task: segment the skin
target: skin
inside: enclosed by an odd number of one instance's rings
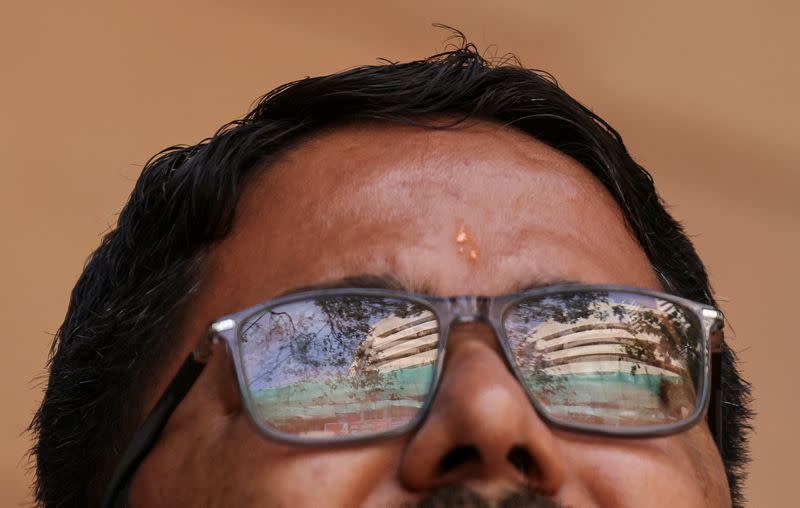
[[[210,252],[205,278],[181,334],[183,348],[152,393],[154,402],[184,357],[214,318],[264,301],[293,289],[362,274],[392,275],[410,289],[442,295],[510,293],[524,285],[571,281],[620,284],[661,289],[645,255],[624,224],[619,208],[597,180],[577,162],[517,131],[490,123],[477,122],[444,132],[391,124],[363,124],[325,131],[295,148],[250,183],[239,204],[232,233]],[[465,486],[492,500],[525,485],[570,507],[730,506],[724,468],[704,422],[681,434],[660,438],[631,440],[593,437],[551,429],[541,420],[502,359],[495,335],[483,324],[459,324],[451,332],[442,383],[427,419],[408,436],[331,449],[288,446],[266,440],[251,426],[242,408],[230,361],[223,349],[216,350],[204,372],[172,416],[160,439],[134,477],[130,497],[133,506],[393,506],[417,500],[441,488]],[[476,451],[445,471],[440,467],[442,458],[457,447],[471,447]],[[520,471],[506,458],[510,448],[521,447],[534,466]],[[471,244],[480,254],[474,260],[460,251],[456,238],[462,226],[469,232]]]

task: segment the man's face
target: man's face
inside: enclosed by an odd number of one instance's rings
[[[262,302],[290,290],[360,275],[390,275],[408,287],[440,295],[509,293],[525,285],[564,281],[617,284],[661,289],[645,255],[624,224],[620,210],[601,185],[577,162],[523,134],[486,122],[440,132],[387,124],[352,126],[323,133],[295,148],[251,183],[241,199],[232,233],[211,251],[207,272],[180,339],[183,357],[213,318]],[[451,331],[441,385],[426,420],[406,436],[335,448],[289,446],[267,440],[251,426],[242,407],[229,358],[218,349],[203,374],[172,416],[159,441],[135,476],[130,495],[133,506],[396,506],[417,501],[451,487],[465,487],[492,501],[527,486],[568,506],[726,506],[730,504],[724,470],[705,424],[674,436],[649,439],[601,438],[554,430],[543,423],[503,359],[496,337],[485,324],[458,324]],[[181,359],[160,379],[151,400],[162,390]],[[517,467],[521,453],[530,467]]]

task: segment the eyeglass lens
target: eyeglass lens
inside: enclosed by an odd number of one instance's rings
[[[433,386],[441,340],[437,315],[426,305],[407,299],[368,295],[329,295],[273,306],[245,320],[240,327],[240,359],[251,409],[258,423],[273,432],[302,438],[332,439],[370,435],[403,428],[418,416]],[[690,415],[698,402],[695,389],[699,378],[701,328],[693,312],[666,300],[630,292],[594,291],[525,298],[508,306],[501,321],[510,360],[529,395],[548,417],[565,425],[576,423],[604,428],[642,426],[680,421]]]
[[[515,304],[505,314],[503,324],[512,360],[530,395],[550,418],[565,424],[576,423],[601,427],[634,427],[679,422],[691,415],[697,404],[696,386],[699,381],[701,330],[694,313],[668,301],[651,296],[625,292],[593,291],[560,294],[546,297],[526,299]]]
[[[307,437],[355,436],[382,432],[405,426],[418,414],[432,386],[439,345],[438,322],[433,312],[425,306],[407,300],[365,296],[342,296],[302,300],[268,309],[244,323],[240,340],[243,366],[252,402],[259,421],[278,432]]]

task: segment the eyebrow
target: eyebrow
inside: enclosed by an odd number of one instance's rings
[[[281,293],[281,296],[300,292],[324,289],[347,288],[361,288],[382,289],[428,295],[436,295],[429,283],[415,284],[408,284],[392,274],[373,274],[365,273],[293,288]],[[567,279],[540,277],[529,280],[524,283],[517,284],[511,287],[509,293],[513,294],[555,285],[569,285],[580,284],[581,282]]]
[[[565,286],[581,284],[586,284],[583,282],[567,279],[557,278],[541,278],[530,280],[526,283],[522,283],[513,287],[511,293],[519,293],[551,286]]]
[[[391,274],[370,274],[366,273],[322,282],[293,288],[280,294],[283,295],[307,291],[324,289],[345,288],[370,288],[412,292],[429,293],[424,291],[420,291],[421,288],[414,286],[410,286]]]

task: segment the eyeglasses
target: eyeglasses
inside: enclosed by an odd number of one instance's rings
[[[707,410],[712,389],[711,365],[722,347],[723,313],[712,307],[664,293],[621,286],[571,284],[546,287],[498,297],[469,296],[435,297],[378,289],[327,289],[287,295],[216,320],[190,355],[126,451],[107,492],[106,505],[110,506],[154,443],[168,418],[200,373],[216,342],[225,345],[232,359],[244,405],[253,424],[266,438],[288,443],[321,445],[368,440],[408,433],[425,418],[442,376],[449,330],[455,323],[479,321],[490,325],[499,341],[503,356],[541,418],[555,428],[598,435],[628,437],[654,437],[678,432],[696,423]]]

